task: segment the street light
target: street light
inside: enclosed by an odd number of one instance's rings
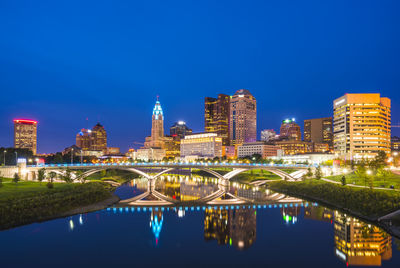
[[[71,166],[73,163],[73,153],[74,149],[72,147],[71,152]]]
[[[15,151],[16,157],[16,166],[18,162],[17,160],[18,158],[18,153],[16,152]]]
[[[5,149],[3,153],[4,163],[4,167],[5,165],[5,156],[7,151]]]

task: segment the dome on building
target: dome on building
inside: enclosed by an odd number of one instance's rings
[[[234,95],[248,95],[252,96],[252,94],[248,91],[250,90],[244,89],[240,89],[236,91]]]

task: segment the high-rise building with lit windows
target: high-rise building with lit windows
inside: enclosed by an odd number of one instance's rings
[[[92,132],[93,140],[92,149],[95,151],[103,151],[107,149],[107,134],[104,127],[99,123],[98,123],[92,128]]]
[[[105,152],[107,149],[107,134],[105,128],[99,123],[98,123],[91,129],[81,129],[76,136],[76,146],[80,148],[84,151],[90,151]]]
[[[287,119],[283,120],[281,125],[280,132],[280,138],[283,139],[292,140],[296,140],[300,141],[301,139],[301,133],[300,126],[296,123],[294,118],[290,119]]]
[[[181,139],[188,135],[192,134],[192,129],[189,128],[184,121],[179,121],[174,124],[174,125],[170,127],[170,136],[171,136],[180,140]]]
[[[304,120],[304,141],[318,143],[324,143],[328,144],[331,149],[333,146],[333,124],[332,117],[327,117],[325,118],[321,118]]]
[[[390,153],[391,139],[391,102],[389,98],[381,97],[379,93],[373,94],[347,94],[333,101],[334,119],[334,151],[341,156],[350,159],[372,158],[376,156],[379,151]]]
[[[152,118],[152,122],[151,135],[150,137],[146,137],[146,142],[145,140],[144,148],[164,148],[165,144],[164,143],[164,117],[162,108],[158,99],[158,97],[155,105],[153,109]]]
[[[255,142],[257,137],[257,103],[255,98],[248,90],[244,89],[239,89],[232,97],[230,103],[230,116],[229,129],[230,139],[231,145],[240,145],[244,143],[251,142]]]
[[[21,148],[30,149],[35,156],[37,152],[37,126],[38,122],[34,120],[22,119],[14,119],[14,147],[17,148]]]
[[[224,147],[230,144],[229,137],[229,123],[230,115],[229,111],[230,107],[230,96],[223,94],[219,94],[218,98],[206,97],[205,100],[205,132],[210,133],[215,133],[222,138],[223,143]]]

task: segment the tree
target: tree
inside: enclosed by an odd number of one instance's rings
[[[49,173],[49,179],[52,184],[54,178],[56,178],[57,174],[56,172],[52,171]]]
[[[45,179],[46,175],[46,169],[44,168],[42,168],[38,170],[38,180],[40,183]]]
[[[344,176],[342,176],[341,180],[342,186],[345,186],[346,184],[346,177]]]
[[[313,173],[310,167],[309,167],[306,174],[304,175],[309,178],[313,176]]]
[[[377,155],[374,160],[376,163],[377,167],[381,167],[386,165],[387,158],[387,154],[383,151],[379,151]]]
[[[358,178],[363,179],[364,179],[365,185],[366,183],[367,175],[365,166],[362,164],[360,164],[357,168],[355,172],[355,174],[356,174]]]
[[[379,168],[377,172],[377,176],[383,179],[384,182],[391,174],[392,173],[388,170],[384,168]]]
[[[17,182],[20,181],[20,177],[18,173],[15,173],[13,178],[13,182],[15,183],[19,183]]]
[[[72,172],[68,167],[62,175],[61,173],[61,178],[67,183],[71,183],[73,182],[72,173]]]
[[[319,165],[316,169],[315,174],[315,178],[319,180],[320,179],[322,178],[322,173],[321,168]]]

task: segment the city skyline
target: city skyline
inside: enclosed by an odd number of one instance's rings
[[[13,142],[12,123],[13,118],[30,118],[38,120],[38,153],[55,152],[74,144],[74,137],[79,130],[87,127],[87,117],[91,126],[99,122],[109,131],[109,144],[126,151],[134,141],[141,141],[149,135],[151,110],[156,95],[160,95],[166,114],[165,128],[169,128],[176,121],[183,120],[197,133],[204,129],[204,97],[222,93],[233,95],[236,90],[246,88],[257,98],[257,137],[263,129],[279,129],[281,119],[295,117],[301,126],[304,119],[332,116],[332,100],[349,93],[379,93],[392,99],[392,124],[400,124],[400,83],[397,72],[400,56],[397,49],[400,44],[397,26],[400,22],[396,12],[399,3],[372,3],[361,5],[356,2],[338,1],[333,5],[326,3],[295,3],[288,5],[261,1],[245,6],[226,2],[193,4],[187,3],[160,3],[156,8],[147,2],[140,6],[132,2],[126,6],[91,3],[80,4],[78,9],[72,1],[69,5],[54,3],[42,7],[24,6],[8,3],[0,10],[0,22],[7,26],[1,38],[0,72],[4,75],[0,82],[3,104],[0,108],[0,145],[11,148]],[[65,24],[65,14],[69,14],[76,19]],[[391,131],[399,137],[400,128]],[[95,5],[97,12],[91,12]]]
[[[137,145],[141,142],[144,143],[147,135],[145,136],[138,139],[139,140],[129,141],[124,140],[122,141],[117,141],[117,142],[108,140],[113,147],[113,144],[122,144],[120,143],[127,144],[126,148],[122,146],[116,146],[120,148],[122,148],[121,151],[126,151],[130,148],[134,148],[136,149],[140,147],[140,145]],[[74,136],[72,142],[72,143],[68,145],[68,143],[65,147],[56,149],[57,150],[43,152],[39,150],[40,146],[40,131],[41,125],[39,120],[25,117],[26,118],[21,119],[22,117],[21,116],[20,120],[32,120],[36,121],[38,125],[37,130],[38,134],[37,135],[37,140],[38,153],[52,153],[60,151],[76,143],[75,138]],[[301,123],[305,120],[310,120],[310,118],[299,119],[294,117],[290,118],[296,121],[294,122],[299,123],[299,124],[301,131],[299,132],[303,133],[304,131],[304,125]],[[277,119],[278,123],[278,127],[274,128],[269,128],[270,129],[276,130],[276,133],[279,134],[282,122],[283,121],[288,119],[286,118],[282,118],[285,120]],[[193,133],[200,133],[205,132],[204,115],[204,106],[202,111],[203,117],[203,128],[199,130],[193,131]],[[257,140],[261,140],[261,132],[269,127],[265,128],[259,128],[257,125]],[[392,128],[392,137],[400,134],[400,128]],[[182,120],[171,120],[171,119],[166,122],[172,121],[170,122],[174,122],[169,126],[169,124],[163,127],[167,130],[171,127],[178,121],[184,121]],[[90,124],[88,118],[85,118],[85,124],[89,127]],[[150,124],[149,129],[145,129],[145,131],[148,131],[150,135],[151,133],[151,126]],[[13,137],[11,137],[11,142],[12,144],[8,147],[12,147],[12,145],[14,141]],[[258,118],[261,116],[257,116],[257,123],[263,119]],[[109,130],[107,135],[113,136],[109,134],[111,134],[112,130]],[[156,97],[157,101],[155,102],[159,103],[158,98],[159,100],[159,96],[157,95]],[[396,120],[391,124],[394,125],[400,125],[400,124],[396,124]],[[168,131],[164,131],[164,135],[168,135]],[[357,94],[359,93],[355,93],[351,92],[353,93],[344,93],[347,94]],[[14,124],[15,119],[13,119],[11,124]],[[330,116],[334,115],[331,109],[331,115],[328,116]],[[101,123],[97,121],[97,125]],[[303,136],[300,140],[304,140]],[[77,131],[80,133],[81,129]],[[319,117],[317,115],[315,118]],[[82,128],[83,130],[86,126]],[[5,146],[2,147],[7,147],[7,145]],[[203,103],[204,105],[204,101],[203,99]],[[319,114],[319,116],[323,116],[321,115]],[[202,101],[201,98],[200,101]],[[14,131],[11,132],[14,133]],[[375,93],[377,92],[372,92]],[[154,112],[153,110],[152,113]]]

